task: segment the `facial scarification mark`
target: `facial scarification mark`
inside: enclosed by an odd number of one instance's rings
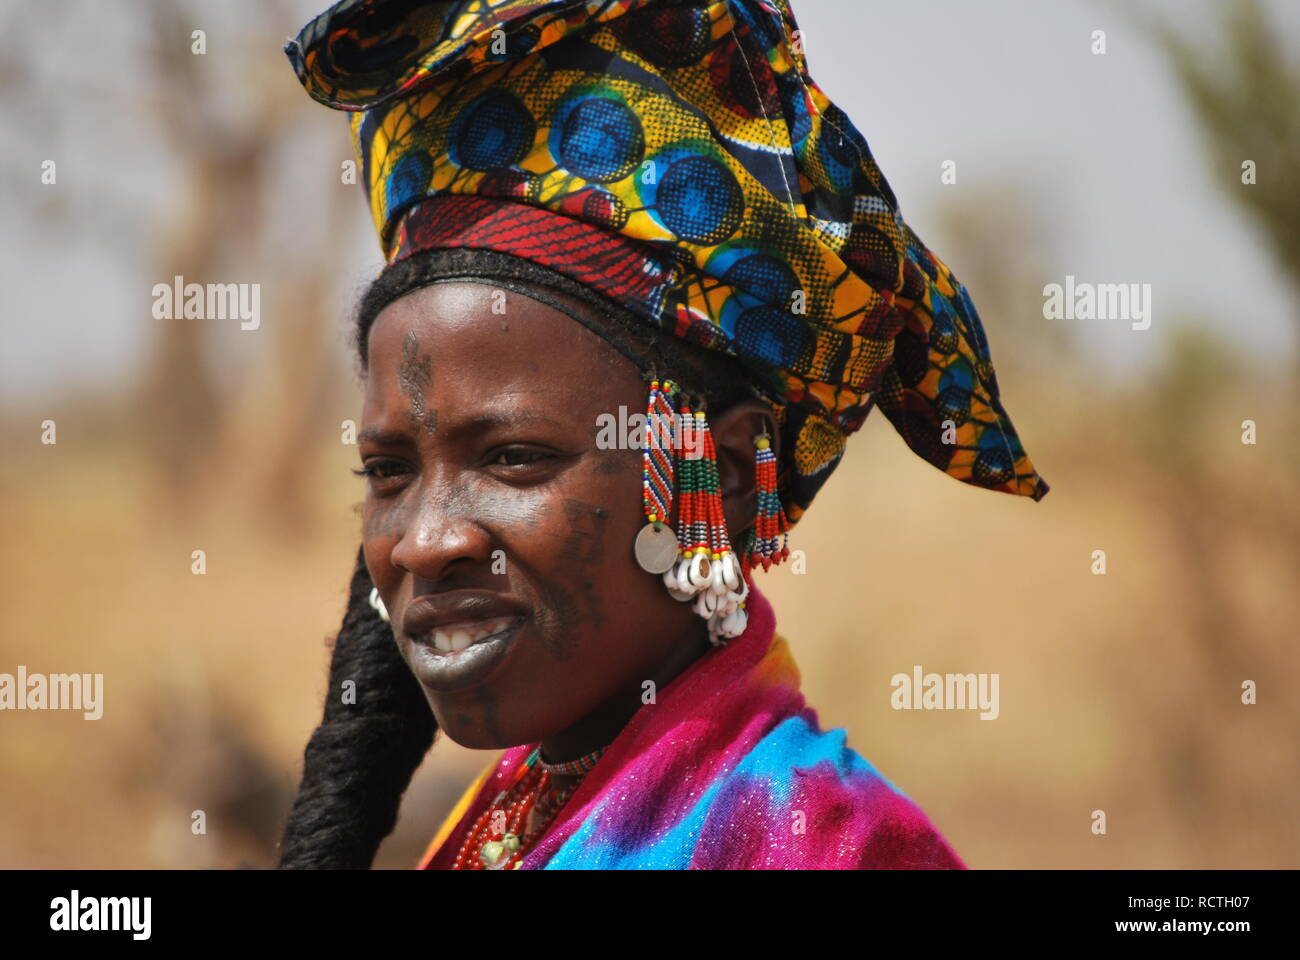
[[[363,511],[362,534],[364,539],[391,538],[400,536],[404,530],[406,519],[405,511],[401,505],[385,504],[375,506]]]
[[[426,409],[426,394],[432,383],[432,373],[431,358],[429,354],[420,354],[418,340],[413,332],[408,332],[403,342],[402,359],[399,371],[399,384],[410,405],[409,418],[413,430],[424,430],[435,433],[437,427],[437,411]]]
[[[603,543],[599,534],[603,532],[603,524],[608,512],[603,508],[570,498],[563,500],[566,518],[571,531],[559,553],[560,558],[570,565],[588,569],[599,562],[603,553]]]
[[[550,629],[541,631],[546,649],[558,660],[567,660],[573,656],[576,634],[579,629],[599,627],[607,621],[597,575],[604,561],[604,540],[608,509],[573,499],[564,499],[563,504],[568,534],[555,556],[556,562],[551,575],[543,589],[543,597]]]
[[[588,430],[593,442],[593,448],[596,452],[597,459],[592,472],[597,475],[611,475],[635,472],[640,473],[642,465],[642,451],[630,448],[624,449],[601,449],[596,445],[601,433],[604,428],[598,423],[590,426]]]
[[[513,492],[492,492],[488,491],[476,499],[476,515],[480,523],[489,528],[516,529],[527,531],[535,530],[544,511],[543,504],[536,499],[523,497]]]
[[[411,508],[411,500],[407,495],[389,500],[369,498],[362,504],[362,535],[364,540],[400,538],[406,529]]]
[[[482,714],[485,733],[493,740],[500,744],[505,745],[504,739],[501,733],[498,703],[494,694],[484,686],[479,686],[475,691],[475,697],[482,709]]]
[[[438,491],[442,509],[447,519],[461,519],[467,517],[476,517],[478,513],[478,499],[474,491],[464,484],[456,484]]]
[[[601,455],[594,468],[594,473],[598,475],[610,475],[640,472],[642,464],[642,455],[640,451],[630,449],[626,450],[613,450],[601,451]]]

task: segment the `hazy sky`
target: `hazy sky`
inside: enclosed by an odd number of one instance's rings
[[[1164,63],[1145,38],[1105,5],[1071,0],[794,0],[814,78],[863,132],[900,201],[904,216],[923,239],[934,237],[946,191],[979,191],[983,184],[1021,183],[1048,201],[1056,282],[1071,272],[1080,282],[1152,284],[1153,329],[1135,333],[1125,321],[1078,321],[1080,346],[1104,368],[1120,373],[1155,358],[1162,329],[1180,314],[1192,313],[1228,330],[1264,362],[1279,363],[1293,347],[1295,306],[1253,230],[1211,183],[1196,130]],[[49,113],[59,84],[86,83],[93,98],[96,76],[137,69],[114,41],[113,2],[73,5],[78,14],[60,18],[21,118],[13,101],[0,105],[7,132],[0,195],[5,330],[0,361],[0,399],[27,404],[73,384],[111,386],[126,382],[138,368],[151,325],[149,288],[140,269],[124,269],[122,244],[132,247],[140,264],[154,262],[152,205],[166,198],[167,170],[152,128],[123,110],[113,138],[74,128]],[[41,226],[39,164],[46,157],[59,157],[60,188],[98,226],[83,233],[62,220]],[[211,36],[248,36],[257,5],[223,4],[203,8]],[[1173,1],[1153,5],[1176,16],[1186,32],[1208,37],[1219,2]],[[342,272],[358,281],[379,266],[375,239],[358,211],[356,261]],[[1274,21],[1300,50],[1300,3],[1272,2]],[[304,98],[302,107],[338,132],[340,156],[347,156],[346,136],[338,116]],[[278,30],[268,28],[267,57],[280,60],[285,79],[293,83]],[[1108,54],[1094,57],[1089,49],[1092,30],[1106,29]],[[958,185],[940,184],[940,163],[957,161]],[[319,1],[294,3],[300,23],[327,5]],[[1002,349],[995,317],[985,317],[995,355]],[[956,274],[977,290],[979,281],[950,260]],[[344,302],[337,317],[322,320],[343,325]],[[15,0],[0,0],[0,9],[11,12]]]

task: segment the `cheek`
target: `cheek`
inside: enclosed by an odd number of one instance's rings
[[[551,660],[570,661],[581,645],[583,636],[599,632],[607,623],[604,596],[607,592],[603,568],[608,551],[607,535],[608,508],[586,499],[563,496],[548,502],[531,560],[537,573],[539,637]]]
[[[391,605],[400,584],[401,574],[391,563],[392,550],[402,537],[405,527],[406,510],[400,501],[388,500],[376,500],[368,496],[362,508],[362,528],[363,550],[372,581]]]
[[[631,545],[644,519],[640,499],[640,455],[634,451],[610,451],[620,455],[602,457],[570,472],[553,484],[532,488],[506,488],[479,477],[462,475],[437,494],[445,519],[466,518],[488,532],[495,548],[504,548],[505,569],[498,569],[496,554],[488,559],[489,570],[509,576],[511,590],[532,595],[551,655],[562,660],[571,658],[580,634],[609,627],[611,618],[644,584],[656,580],[635,565]],[[365,558],[376,586],[393,605],[405,574],[391,563],[392,551],[417,519],[419,497],[436,495],[424,488],[393,499],[367,498],[361,510]]]
[[[592,469],[576,472],[569,481],[553,490],[538,511],[536,523],[525,534],[517,548],[533,574],[542,641],[553,660],[571,661],[579,646],[613,628],[623,630],[629,627],[630,598],[641,584],[632,581],[634,577],[650,578],[633,563],[631,545],[642,519],[638,485],[621,470],[616,476],[602,471],[598,462]]]
[[[530,531],[536,531],[544,522],[547,504],[554,497],[554,493],[539,489],[522,489],[512,490],[488,487],[477,491],[469,481],[455,486],[448,499],[448,515],[472,517],[489,530],[499,535],[503,539],[516,540],[522,535],[526,538]]]

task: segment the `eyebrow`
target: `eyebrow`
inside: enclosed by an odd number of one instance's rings
[[[362,431],[358,437],[358,442],[372,442],[386,446],[396,446],[411,439],[407,433],[400,431],[385,430],[377,427],[371,427]]]
[[[516,427],[531,423],[540,423],[564,429],[565,425],[543,414],[524,411],[515,412],[491,411],[480,413],[464,420],[454,420],[439,428],[439,434],[445,436],[455,436],[474,433],[501,427]],[[369,427],[359,434],[358,441],[373,442],[380,445],[395,446],[410,442],[412,436],[405,430],[389,430],[379,427]]]

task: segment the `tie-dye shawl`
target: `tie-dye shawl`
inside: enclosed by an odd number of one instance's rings
[[[823,731],[799,689],[800,677],[786,640],[776,633],[773,609],[760,591],[751,588],[748,629],[725,646],[709,651],[642,707],[597,762],[546,833],[522,860],[521,869],[865,869],[878,868],[965,869],[965,865],[918,806],[849,747],[843,729]],[[469,828],[536,743],[508,749],[474,782],[444,823],[420,862],[421,869],[449,869]]]

